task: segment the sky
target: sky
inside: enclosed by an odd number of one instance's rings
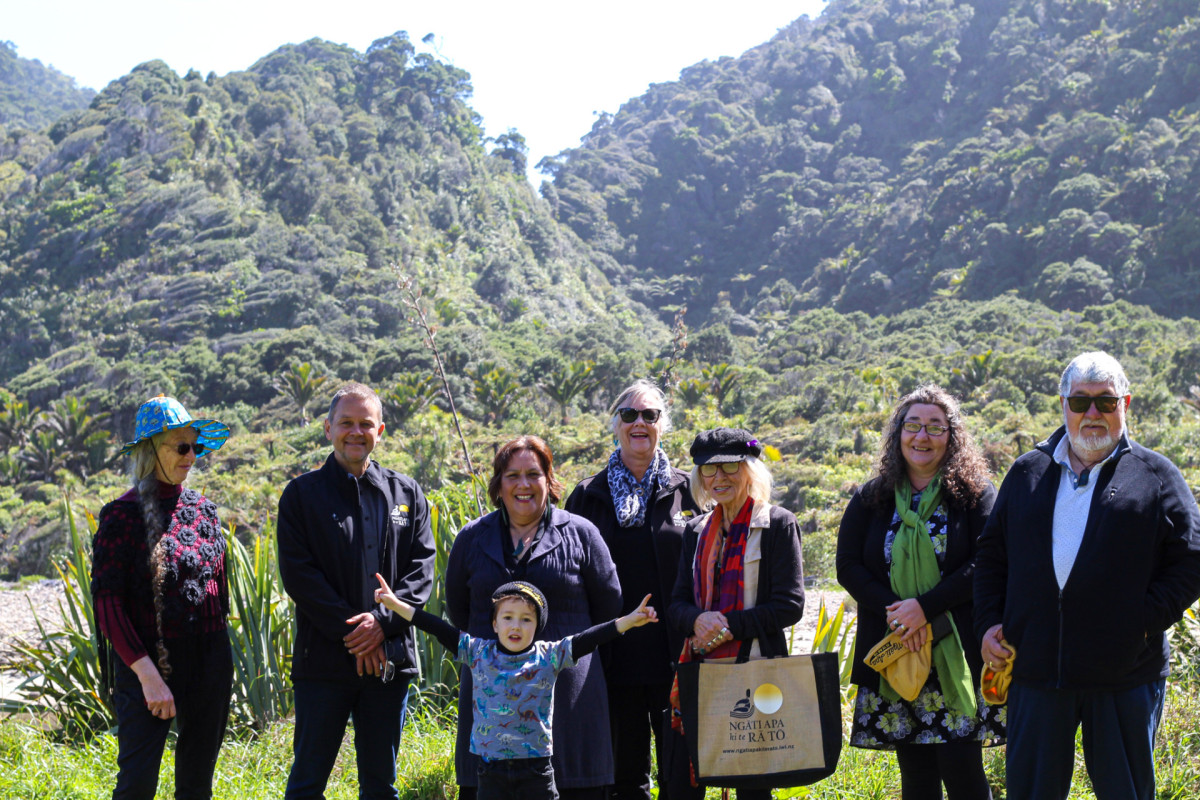
[[[76,78],[78,85],[99,90],[143,62],[160,58],[182,76],[192,67],[204,75],[242,70],[280,46],[317,37],[364,51],[375,40],[405,29],[418,51],[429,51],[471,73],[474,92],[469,104],[482,116],[486,134],[493,137],[515,127],[527,140],[531,178],[536,185],[542,178],[533,167],[544,157],[577,145],[600,112],[615,113],[623,102],[642,93],[652,84],[676,80],[681,70],[700,61],[738,55],[761,43],[800,16],[818,17],[825,0],[691,0],[611,0],[606,3],[535,0],[508,3],[477,0],[366,0],[270,2],[259,0],[44,0],[37,2],[8,2],[0,22],[0,39],[14,42],[21,57],[38,60]],[[421,44],[426,34],[434,34],[430,44]]]

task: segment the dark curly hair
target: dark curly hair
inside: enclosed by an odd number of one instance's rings
[[[512,458],[521,451],[530,451],[534,454],[547,478],[548,501],[556,504],[560,499],[564,490],[564,485],[555,475],[553,467],[553,457],[549,447],[540,437],[533,435],[524,435],[507,442],[499,448],[493,460],[493,474],[488,485],[489,498],[495,507],[499,508],[501,504],[501,490],[502,476]]]
[[[889,506],[894,504],[894,491],[900,479],[907,474],[901,447],[902,426],[911,407],[918,404],[935,405],[942,409],[946,416],[949,426],[947,446],[940,469],[944,497],[948,505],[966,510],[975,506],[990,481],[990,473],[983,455],[965,427],[961,410],[956,399],[945,390],[934,384],[926,384],[915,389],[899,401],[892,415],[882,441],[881,449],[875,469],[879,479],[874,484],[874,492],[864,498],[872,506]]]

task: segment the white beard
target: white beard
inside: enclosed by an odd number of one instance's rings
[[[1081,456],[1087,455],[1086,461],[1092,461],[1107,455],[1117,445],[1123,427],[1115,434],[1110,430],[1103,432],[1081,433],[1076,437],[1071,435],[1068,427],[1068,438],[1072,449]]]

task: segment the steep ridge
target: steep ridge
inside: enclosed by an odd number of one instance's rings
[[[935,298],[986,299],[1010,291],[1064,310],[1125,298],[1171,316],[1200,314],[1200,220],[1193,201],[1200,191],[1200,30],[1193,3],[1174,0],[833,0],[816,22],[803,18],[743,56],[688,67],[677,82],[656,85],[596,124],[581,146],[541,163],[553,180],[543,187],[560,220],[625,267],[612,277],[628,285],[635,297],[659,306],[691,301],[693,313],[728,298],[749,333],[764,306],[803,309],[831,305],[841,310],[891,314]]]

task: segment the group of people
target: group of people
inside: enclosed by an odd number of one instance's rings
[[[333,451],[321,468],[291,480],[279,500],[278,550],[281,579],[296,608],[294,757],[285,797],[321,797],[351,719],[361,798],[396,798],[395,766],[416,659],[414,626],[431,632],[462,664],[455,766],[460,797],[651,798],[653,753],[659,798],[703,798],[704,789],[689,768],[673,675],[678,662],[787,653],[785,630],[800,619],[804,603],[800,532],[794,515],[771,503],[772,478],[754,434],[730,427],[704,431],[692,441],[690,474],[672,465],[659,441],[671,429],[667,399],[655,384],[639,380],[620,393],[609,411],[616,447],[603,470],[581,481],[565,500],[550,448],[537,436],[521,436],[497,448],[487,492],[495,510],[467,524],[455,538],[444,574],[448,621],[423,612],[435,575],[429,505],[416,482],[370,458],[384,428],[380,399],[364,384],[346,384],[335,393],[324,426]],[[853,494],[838,530],[837,574],[859,608],[851,745],[896,751],[904,798],[989,798],[981,747],[1007,742],[1008,795],[1023,798],[1066,798],[1073,769],[1075,730],[1083,724],[1085,760],[1098,798],[1151,798],[1154,792],[1153,749],[1169,662],[1165,632],[1200,594],[1200,511],[1178,468],[1128,437],[1129,383],[1119,363],[1104,353],[1086,353],[1070,362],[1059,385],[1064,426],[1013,464],[998,493],[955,399],[937,386],[923,385],[900,400],[885,431],[874,475]],[[213,503],[182,485],[197,458],[222,446],[230,430],[215,420],[195,420],[173,399],[158,397],[139,409],[130,453],[135,487],[102,510],[92,558],[97,619],[115,654],[119,773],[113,798],[153,797],[167,731],[176,724],[176,798],[208,798],[228,710],[231,680],[224,542]],[[912,701],[863,663],[869,648],[891,634],[910,651],[930,653],[929,675]],[[1013,671],[1006,705],[982,702],[980,675],[1008,664]],[[768,797],[770,792],[740,790],[741,798]]]

